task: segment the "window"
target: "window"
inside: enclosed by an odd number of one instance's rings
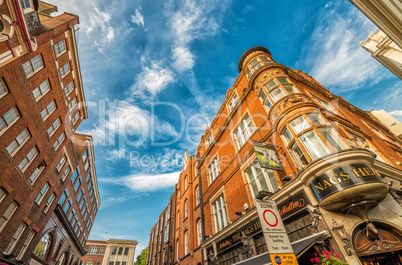
[[[75,125],[75,124],[78,120],[80,117],[80,116],[79,112],[75,112],[77,113],[73,116],[72,120],[71,120],[73,125]]]
[[[287,222],[285,222],[285,228],[289,236],[289,238],[290,242],[293,242],[309,236],[315,233],[315,229],[312,224],[313,220],[310,214],[307,213],[297,218],[292,218],[292,220]]]
[[[307,116],[314,126],[325,125],[327,124],[323,119],[319,113],[311,113],[307,114]]]
[[[62,206],[64,203],[66,199],[69,195],[69,194],[67,187],[61,196],[59,200],[58,204]]]
[[[34,146],[27,155],[26,155],[18,166],[18,168],[22,171],[20,172],[24,172],[26,169],[37,155],[39,153],[37,148],[38,147]]]
[[[167,222],[165,227],[164,234],[164,238],[165,244],[169,239],[169,227],[170,223],[168,222]]]
[[[184,235],[185,245],[185,254],[184,252],[185,256],[189,251],[189,238],[188,231],[186,231]]]
[[[10,204],[10,205],[4,213],[2,217],[0,219],[0,232],[2,231],[7,223],[18,207],[19,206],[15,201]]]
[[[282,91],[280,87],[275,88],[277,89],[272,90],[269,94],[273,100],[275,102],[276,102],[285,96],[284,92]]]
[[[43,82],[37,87],[32,90],[32,94],[36,102],[40,100],[49,90],[50,92],[50,85],[48,79],[47,79]]]
[[[74,216],[75,216],[75,210],[74,207],[70,213],[69,218],[68,216],[68,221],[71,222],[72,221]]]
[[[109,265],[114,265],[114,263],[115,262],[111,261],[110,260]],[[113,253],[112,255],[114,255]]]
[[[104,248],[105,247],[100,247],[99,250],[98,254],[103,254]]]
[[[263,56],[259,56],[261,57],[258,57],[252,61],[251,62],[248,66],[246,70],[246,73],[249,79],[250,79],[253,74],[263,65],[269,63],[270,61],[267,57]]]
[[[213,138],[212,131],[207,138],[206,141],[206,147],[208,148],[211,144],[213,142]]]
[[[88,253],[89,247],[90,246],[85,246],[85,253]]]
[[[56,108],[56,105],[54,100],[50,102],[40,113],[41,116],[44,122],[47,119]]]
[[[208,168],[209,173],[210,183],[211,183],[216,179],[220,172],[219,171],[219,164],[218,157],[215,157],[211,163]]]
[[[66,49],[65,40],[63,40],[59,42],[58,43],[53,45],[54,46],[54,50],[57,58],[59,56],[66,51]]]
[[[379,160],[380,161],[384,162],[384,161],[366,142],[364,138],[358,136],[350,132],[348,132],[351,137],[353,141],[347,140],[347,141],[351,146],[357,148],[355,147],[362,148],[366,148],[368,149],[376,155],[375,159]]]
[[[57,265],[65,265],[65,264],[67,257],[67,252],[64,252],[60,257],[56,264]]]
[[[71,81],[68,85],[64,87],[64,92],[67,97],[68,93],[69,95],[70,93],[74,88],[73,82]]]
[[[300,136],[299,138],[304,147],[307,151],[312,159],[313,160],[315,160],[321,157],[330,153],[326,146],[324,144],[314,131],[308,131]]]
[[[247,178],[250,186],[250,189],[254,198],[258,193],[258,192],[263,190],[266,191],[274,192],[278,190],[278,184],[274,174],[272,170],[268,169],[261,168],[259,163],[258,162],[254,162],[252,166],[249,167],[246,171]]]
[[[185,210],[184,214],[184,218],[187,218],[188,216],[188,200],[186,199],[184,203]]]
[[[197,239],[198,245],[196,246],[200,246],[202,242],[202,233],[201,220],[198,220],[197,223]]]
[[[28,225],[24,223],[20,224],[20,225],[7,246],[4,251],[4,254],[10,254],[13,250],[16,244],[20,238],[22,234],[25,230],[27,226]]]
[[[66,157],[64,154],[63,156],[56,167],[57,171],[60,172],[66,161]]]
[[[120,265],[120,261],[116,261],[116,265]]]
[[[17,255],[16,260],[21,260],[25,253],[27,248],[30,244],[32,240],[36,233],[32,230],[33,231],[30,231],[23,245]]]
[[[185,189],[189,188],[188,187],[187,175],[185,178]]]
[[[4,131],[17,121],[21,116],[16,106],[14,106],[9,110],[1,117],[0,118],[0,132],[2,132]]]
[[[57,139],[53,145],[53,147],[56,151],[60,146],[63,141],[64,141],[65,137],[65,132],[62,132],[58,139]]]
[[[36,180],[42,172],[45,169],[46,165],[44,161],[42,161],[34,171],[28,180],[28,182],[32,185],[34,184]]]
[[[0,188],[0,204],[7,195],[9,193],[1,187]]]
[[[229,109],[230,113],[234,108],[238,102],[239,101],[237,96],[236,93],[233,93],[233,95],[228,104]]]
[[[82,183],[82,181],[81,176],[76,183],[74,189],[75,192],[77,192]]]
[[[90,165],[89,161],[87,161],[84,166],[84,170],[86,173]]]
[[[67,166],[67,167],[64,172],[62,176],[61,177],[62,181],[65,181],[66,178],[70,172],[71,171],[70,166]]]
[[[317,97],[313,96],[316,101],[326,110],[334,113],[335,111],[330,107],[329,103]]]
[[[58,129],[61,124],[61,120],[59,116],[48,129],[47,132],[47,133],[49,136],[53,136],[51,135]]]
[[[38,205],[39,205],[45,196],[50,187],[49,184],[50,183],[46,183],[40,192],[35,201]]]
[[[293,120],[289,123],[293,130],[296,135],[305,130],[309,128],[310,128],[310,126],[309,124],[303,116],[301,116]]]
[[[293,138],[293,137],[288,128],[286,127],[285,127],[282,133],[282,135],[285,139],[285,142],[288,144]]]
[[[121,247],[119,247],[118,251],[118,255],[122,255],[123,251],[123,248]]]
[[[1,78],[0,81],[0,98],[1,98],[7,94],[8,92],[8,90],[4,81],[5,80]]]
[[[94,192],[94,189],[92,188],[90,192],[89,197],[93,197],[92,196]]]
[[[295,158],[300,166],[306,166],[309,164],[308,160],[303,152],[299,146],[297,142],[294,142],[290,148],[292,154]]]
[[[83,207],[86,202],[86,198],[84,197],[80,205],[80,209],[81,211]]]
[[[52,194],[49,198],[47,203],[46,204],[44,210],[43,208],[43,212],[47,213],[48,210],[52,204],[56,196],[55,193],[52,193]]]
[[[212,203],[213,211],[213,216],[215,227],[215,233],[219,232],[222,229],[227,226],[228,222],[227,214],[226,209],[225,201],[223,196],[222,194],[219,198]]]
[[[322,127],[317,130],[323,135],[326,140],[331,146],[334,150],[334,152],[339,152],[340,150],[347,149],[347,147],[346,145],[334,131],[332,128],[328,127]]]
[[[244,144],[250,137],[254,131],[254,127],[249,116],[247,115],[246,115],[234,131],[234,134],[235,138],[238,148],[241,148]]]
[[[7,152],[12,156],[14,156],[17,151],[23,146],[30,137],[31,136],[28,130],[29,129],[24,129],[16,138],[16,139],[11,142],[6,148]]]
[[[71,198],[69,198],[66,203],[64,209],[64,213],[65,211],[66,215],[72,205],[72,201]]]
[[[113,247],[112,250],[111,256],[112,255],[116,255],[117,249],[117,247]]]
[[[90,254],[96,254],[98,249],[98,247],[93,246],[90,251]]]
[[[76,97],[73,99],[72,100],[68,105],[68,108],[70,112],[71,112],[73,108],[77,105],[77,101]]]
[[[93,181],[91,180],[90,184],[89,182],[88,190],[91,189],[92,185],[93,185]]]
[[[200,198],[201,200],[200,195],[200,191],[199,186],[197,186],[195,192],[196,190],[195,194],[196,192],[196,206],[200,205]]]
[[[91,172],[91,170],[87,176],[86,181],[86,183],[90,182],[88,181],[91,180],[92,175]]]
[[[389,141],[388,140],[378,129],[377,129],[373,127],[369,126],[371,130],[372,129],[376,134],[376,135],[380,137],[381,139]]]
[[[71,182],[74,184],[80,172],[78,166],[71,177]]]
[[[72,228],[74,229],[74,228],[78,222],[78,217],[75,217],[71,225]]]
[[[43,68],[43,64],[42,60],[41,55],[38,55],[23,64],[22,65],[24,72],[27,77],[30,77],[41,69]]]
[[[67,63],[60,67],[59,70],[59,71],[61,78],[65,78],[63,77],[68,74],[70,71],[70,66],[68,61]]]
[[[35,248],[33,252],[34,255],[43,260],[45,260],[47,255],[48,250],[49,250],[51,245],[52,239],[51,235],[49,233],[44,236],[43,236]]]
[[[85,222],[87,218],[89,212],[88,209],[85,213],[84,218],[83,216],[84,222]]]

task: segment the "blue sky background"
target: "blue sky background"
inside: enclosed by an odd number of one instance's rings
[[[96,142],[95,149],[97,174],[102,204],[89,239],[125,238],[138,240],[138,254],[148,243],[149,234],[160,213],[166,206],[178,177],[185,149],[192,155],[203,133],[224,100],[226,92],[233,84],[238,74],[237,65],[242,54],[248,49],[255,46],[264,46],[268,48],[276,61],[294,69],[302,70],[315,78],[332,92],[341,96],[363,110],[385,109],[402,122],[402,81],[374,59],[358,44],[365,39],[378,28],[347,0],[329,2],[312,0],[294,1],[257,0],[249,1],[213,0],[156,0],[152,1],[130,0],[111,1],[101,0],[72,0],[68,1],[46,0],[60,7],[58,12],[68,12],[80,15],[80,24],[77,33],[80,59],[89,117],[80,127],[79,132],[92,134]],[[183,132],[184,126],[192,129]]]

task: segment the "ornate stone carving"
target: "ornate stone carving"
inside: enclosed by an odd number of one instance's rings
[[[270,118],[273,123],[275,123],[279,116],[286,111],[286,110],[295,105],[306,102],[310,102],[310,99],[306,95],[296,93],[298,94],[293,94],[283,98],[272,107],[270,114]]]
[[[271,68],[267,70],[266,70],[262,73],[258,75],[256,80],[254,82],[254,89],[255,91],[259,91],[263,85],[264,85],[269,81],[276,76],[281,75],[286,75],[285,71],[281,69],[277,68]]]

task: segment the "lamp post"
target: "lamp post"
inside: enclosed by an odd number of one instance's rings
[[[345,229],[343,224],[337,224],[335,220],[331,220],[333,221],[333,229],[332,229],[335,233],[342,241],[345,245],[343,246],[348,256],[350,256],[352,255],[352,251],[349,244],[348,235]]]

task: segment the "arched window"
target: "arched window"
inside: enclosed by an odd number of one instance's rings
[[[276,102],[287,95],[293,94],[298,92],[294,86],[289,82],[287,78],[281,77],[283,78],[279,78],[273,79],[266,83],[260,92],[260,97],[262,100],[265,107],[269,110],[273,105]]]
[[[33,252],[34,255],[43,260],[47,259],[46,258],[51,245],[52,239],[52,238],[51,234],[47,233],[49,234],[44,235],[39,242],[35,248]]]

